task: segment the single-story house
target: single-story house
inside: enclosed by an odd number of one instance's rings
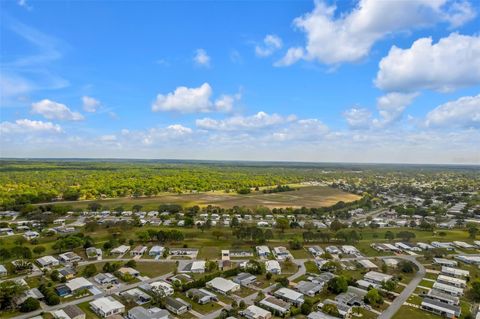
[[[275,260],[267,260],[265,263],[266,272],[269,272],[273,274],[277,274],[277,275],[281,274],[281,268],[279,262]]]
[[[438,282],[435,282],[432,288],[439,291],[450,295],[457,296],[459,296],[458,297],[463,295],[463,288],[459,288],[454,286],[449,285]]]
[[[170,248],[169,253],[170,255],[179,256],[194,256],[198,254],[198,249],[194,248]]]
[[[230,280],[221,277],[217,277],[206,283],[206,286],[219,292],[223,294],[228,294],[235,291],[240,290],[240,285]]]
[[[259,303],[259,305],[263,307],[281,315],[282,316],[288,313],[291,307],[291,304],[285,301],[272,296],[267,296],[266,298],[262,299]]]
[[[274,292],[274,296],[281,299],[293,304],[298,307],[299,306],[304,303],[304,296],[303,294],[288,288],[281,288]]]
[[[165,307],[170,311],[175,314],[180,315],[187,312],[191,309],[191,305],[180,298],[174,298],[167,296],[164,301],[165,303]]]
[[[245,309],[245,310],[241,312],[241,315],[247,318],[248,319],[268,319],[272,318],[272,316],[271,312],[259,307],[255,305],[250,305],[250,306]]]
[[[273,249],[273,253],[274,255],[277,260],[284,260],[287,258],[291,258],[292,255],[291,254],[285,247],[281,246],[277,247],[274,247]]]
[[[54,311],[51,312],[54,318],[59,319],[85,319],[86,315],[78,306],[74,305],[69,305],[62,309]]]
[[[59,276],[60,278],[64,278],[67,280],[69,280],[75,277],[76,273],[76,271],[74,268],[70,267],[65,267],[59,270]]]
[[[195,301],[199,304],[206,304],[212,301],[218,301],[218,299],[216,295],[212,293],[205,289],[201,289],[193,288],[186,292],[187,297]]]
[[[127,275],[127,274],[132,276],[133,277],[137,277],[141,274],[138,271],[133,268],[129,267],[122,267],[118,269],[118,271],[119,273],[124,276]]]
[[[103,297],[95,300],[89,303],[92,310],[101,317],[104,318],[115,315],[123,313],[125,310],[125,306],[121,303],[110,296],[106,297]]]
[[[312,297],[321,292],[323,288],[323,284],[316,283],[309,281],[301,281],[296,285],[295,289],[299,291],[301,293],[308,296]]]
[[[442,265],[441,273],[448,276],[459,278],[465,278],[469,277],[469,271],[451,267],[443,266]]]
[[[256,246],[256,251],[259,257],[268,257],[270,254],[271,253],[269,248],[270,247],[262,245],[264,246]]]
[[[93,284],[89,281],[86,279],[82,277],[79,277],[69,280],[65,285],[68,287],[72,293],[76,293],[74,292],[84,289],[88,289],[93,287]]]
[[[465,288],[467,284],[466,280],[454,277],[452,277],[440,274],[437,278],[437,282],[438,282],[450,285],[461,288]]]
[[[148,247],[139,245],[140,246],[136,246],[133,250],[130,251],[130,255],[133,256],[143,256],[143,255],[147,250],[147,248]]]
[[[256,276],[253,275],[249,273],[241,272],[243,273],[239,273],[233,280],[234,282],[244,286],[254,283],[257,279]]]
[[[78,255],[73,252],[67,252],[59,255],[59,260],[63,263],[65,264],[70,263],[78,262],[82,260],[82,258]]]
[[[368,269],[376,269],[379,267],[376,264],[371,261],[367,259],[362,259],[357,261],[363,268]]]
[[[458,266],[458,262],[457,261],[443,258],[433,258],[433,264],[442,265],[440,266],[456,267]]]
[[[120,295],[121,296],[136,303],[137,305],[141,305],[147,303],[152,299],[151,296],[141,290],[137,288],[134,288],[121,292]]]
[[[156,281],[158,282],[153,282],[149,284],[150,288],[151,291],[157,294],[165,296],[169,296],[174,294],[174,289],[172,285],[166,282],[162,281]]]
[[[192,262],[187,264],[182,270],[182,272],[203,273],[205,272],[206,262],[204,261],[194,261]]]
[[[157,307],[149,308],[151,309],[146,309],[140,306],[137,306],[129,310],[127,315],[128,319],[171,319],[171,317],[168,311],[164,309],[161,309]]]
[[[383,261],[387,267],[389,267],[396,268],[397,267],[399,262],[398,259],[392,258],[385,258],[387,259],[383,259]]]
[[[460,316],[461,312],[461,308],[458,306],[450,305],[434,299],[429,298],[425,297],[427,298],[424,298],[421,304],[421,309],[431,312],[446,318],[457,318]]]
[[[119,283],[117,277],[110,273],[99,273],[93,277],[93,280],[97,283],[101,285],[117,284]]]
[[[155,246],[151,246],[153,247],[149,250],[149,255],[152,256],[162,256],[165,250],[165,247],[156,245]]]
[[[90,247],[86,248],[86,254],[88,258],[97,258],[97,259],[102,257],[103,253],[101,249],[93,247]]]
[[[34,231],[26,231],[23,235],[23,237],[29,241],[33,239],[41,237],[40,236],[40,234],[38,232]]]
[[[5,266],[4,265],[0,265],[0,278],[1,276],[5,276],[9,273],[8,272]]]
[[[68,287],[64,284],[63,284],[56,287],[55,288],[55,292],[56,292],[58,296],[63,297],[70,295],[72,292],[69,287]]]
[[[52,267],[57,266],[59,265],[59,261],[55,258],[52,256],[44,256],[42,257],[41,257],[36,260],[38,264],[42,267]]]
[[[130,246],[126,245],[121,245],[115,248],[110,251],[111,254],[119,255],[123,255],[127,253],[130,249]]]
[[[324,250],[319,246],[310,246],[312,247],[308,247],[308,251],[315,257],[319,257],[324,254]]]
[[[373,283],[379,284],[383,284],[382,283],[392,279],[394,277],[393,276],[386,274],[374,271],[370,271],[364,275],[364,279]]]

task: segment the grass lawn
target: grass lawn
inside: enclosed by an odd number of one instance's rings
[[[220,250],[222,250],[218,247],[202,247],[199,252],[199,253],[197,257],[199,259],[211,260],[220,258]]]
[[[247,287],[241,286],[241,288],[240,290],[235,292],[234,294],[241,297],[245,297],[254,294],[256,291]]]
[[[420,297],[416,295],[410,295],[408,299],[407,298],[407,302],[411,303],[412,304],[419,305],[421,304],[423,299]]]
[[[86,314],[86,319],[95,319],[99,318],[91,309],[89,303],[90,302],[87,302],[76,305]]]
[[[427,272],[425,276],[425,278],[431,279],[435,280],[438,276],[438,274],[433,273],[429,273]]]
[[[174,262],[137,262],[137,264],[135,268],[137,270],[142,274],[148,276],[152,278],[166,274],[174,271],[176,266]]]
[[[298,265],[292,262],[280,262],[282,274],[292,274],[296,273],[298,269]]]
[[[9,310],[7,311],[2,311],[1,316],[1,318],[10,318],[23,314],[19,311],[17,310],[15,311]]]
[[[434,282],[427,280],[422,280],[419,285],[420,286],[426,287],[428,288],[432,288],[434,283]]]
[[[320,271],[317,266],[315,262],[308,260],[310,261],[306,261],[305,264],[304,263],[307,273],[320,273]]]
[[[374,313],[363,308],[358,307],[354,307],[352,315],[352,318],[372,319],[376,319],[377,318],[377,314]]]
[[[401,307],[397,313],[391,318],[394,319],[402,319],[406,318],[411,319],[438,319],[443,318],[439,316],[419,309],[408,306],[401,306]]]
[[[304,259],[311,258],[311,256],[303,247],[302,249],[296,250],[291,249],[290,251],[292,255],[295,259]]]
[[[219,304],[214,302],[209,302],[211,303],[201,305],[190,299],[183,294],[177,292],[172,296],[175,298],[179,298],[191,304],[192,305],[192,309],[202,314],[207,314],[214,311],[222,308]]]

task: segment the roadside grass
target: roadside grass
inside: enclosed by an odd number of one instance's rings
[[[410,304],[421,305],[423,299],[420,296],[416,295],[412,295],[414,294],[410,295],[408,299],[407,298],[407,302],[412,303]]]
[[[393,319],[402,319],[406,318],[411,319],[441,319],[442,317],[422,310],[420,309],[404,305],[403,305],[392,318]]]
[[[354,307],[352,314],[352,318],[356,318],[354,317],[365,319],[376,319],[378,315],[366,309],[359,307]]]
[[[290,251],[292,255],[295,259],[306,259],[311,257],[311,256],[303,247],[302,249],[296,250],[290,250]]]

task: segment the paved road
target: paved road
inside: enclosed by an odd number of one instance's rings
[[[398,256],[396,257],[408,260],[414,263],[419,269],[412,280],[410,282],[403,290],[400,295],[396,297],[389,307],[377,318],[379,319],[388,319],[392,318],[402,305],[406,302],[408,298],[419,284],[425,275],[426,273],[425,267],[419,262],[416,260],[415,256]]]
[[[305,261],[306,263],[307,259],[297,259],[293,261],[298,267],[298,269],[296,273],[288,277],[288,281],[292,281],[301,276],[305,274],[306,272]]]

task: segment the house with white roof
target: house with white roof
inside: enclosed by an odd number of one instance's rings
[[[206,272],[205,271],[206,266],[206,262],[204,261],[193,261],[185,266],[185,268],[181,271],[183,272],[202,273]]]
[[[382,284],[382,283],[392,279],[394,277],[393,276],[386,274],[374,271],[370,271],[364,275],[364,279],[367,281],[378,284]]]
[[[443,266],[442,265],[441,273],[448,276],[459,278],[465,278],[469,277],[469,271],[451,267]]]
[[[298,307],[299,306],[304,303],[304,296],[303,294],[288,288],[281,288],[274,292],[274,296],[278,298],[286,301],[293,304]]]
[[[227,294],[240,290],[240,286],[239,284],[227,279],[221,277],[217,277],[206,283],[206,286],[223,294]]]
[[[271,312],[259,307],[255,305],[250,305],[250,306],[245,309],[245,310],[241,312],[241,315],[248,319],[268,319],[272,318],[272,316]]]
[[[457,247],[463,249],[473,249],[476,247],[472,245],[462,241],[453,241],[453,244]]]
[[[88,289],[93,287],[93,284],[89,281],[83,277],[80,277],[69,280],[65,285],[70,289],[70,291],[74,293],[75,292],[84,289]]]
[[[136,246],[133,250],[130,251],[130,255],[133,256],[143,256],[147,250],[147,248],[146,246],[138,245],[140,246]]]
[[[422,309],[436,314],[441,316],[445,318],[459,318],[461,314],[461,308],[458,306],[447,304],[437,300],[426,297],[423,300],[420,307]]]
[[[458,262],[453,260],[442,258],[433,258],[433,264],[435,264],[443,266],[453,267],[457,267],[458,263]]]
[[[280,247],[274,247],[273,249],[273,253],[276,259],[279,260],[284,260],[288,258],[292,258],[292,256],[290,252],[284,247],[282,246],[278,246]]]
[[[344,252],[343,253],[350,255],[359,256],[361,255],[359,250],[355,247],[350,245],[344,245],[340,247],[342,248],[340,249]]]
[[[101,317],[104,318],[114,315],[123,313],[125,310],[125,306],[110,296],[106,297],[103,297],[95,300],[89,303],[92,310]]]
[[[165,250],[165,247],[156,245],[154,247],[153,245],[149,252],[149,255],[152,256],[162,256]]]
[[[315,257],[319,257],[324,254],[324,250],[319,246],[310,246],[312,247],[308,247],[308,251]]]
[[[119,255],[123,255],[127,253],[130,249],[130,246],[126,245],[121,245],[115,248],[110,251],[111,254]]]
[[[371,261],[367,259],[361,259],[359,260],[356,261],[364,268],[367,269],[376,269],[379,267],[376,264]]]
[[[40,258],[39,258],[36,260],[38,264],[42,267],[52,267],[57,266],[60,264],[58,260],[52,256],[44,256]]]
[[[399,262],[398,259],[392,258],[387,258],[383,259],[383,262],[387,265],[385,266],[395,268],[397,267]]]
[[[172,285],[166,282],[162,281],[158,281],[156,282],[150,283],[151,291],[158,294],[162,296],[169,296],[174,294],[174,289]]]
[[[80,256],[73,252],[67,252],[59,255],[59,259],[62,263],[67,264],[69,264],[81,261],[82,259]]]
[[[8,272],[5,266],[4,265],[0,265],[0,278],[1,276],[5,276],[9,273]]]
[[[269,247],[267,246],[256,246],[256,250],[259,257],[268,257],[270,254],[271,253]]]
[[[33,239],[41,237],[40,236],[40,234],[38,232],[34,231],[26,231],[23,235],[23,237],[29,241]]]
[[[258,304],[264,308],[271,310],[283,316],[288,313],[291,307],[291,304],[285,301],[272,296],[267,296],[267,297],[260,301]]]
[[[278,261],[274,260],[267,260],[265,263],[266,272],[268,273],[277,274],[277,275],[281,274],[281,267]]]
[[[464,291],[463,288],[460,288],[446,284],[438,282],[435,282],[433,285],[432,289],[434,289],[447,294],[455,296],[462,296]]]
[[[450,285],[461,288],[465,288],[467,284],[466,280],[458,278],[448,276],[440,274],[437,278],[437,282],[438,282]]]

